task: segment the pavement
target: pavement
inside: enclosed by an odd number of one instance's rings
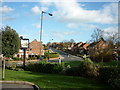
[[[0,89],[7,90],[39,90],[39,87],[36,85],[32,83],[23,81],[0,81],[0,84],[2,84],[2,88]]]

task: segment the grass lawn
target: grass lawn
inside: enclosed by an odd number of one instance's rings
[[[64,62],[64,64],[65,66],[70,65],[72,67],[78,66],[82,61],[70,61],[68,62]]]
[[[38,85],[39,87],[44,88],[109,88],[109,86],[101,84],[99,82],[92,80],[87,79],[85,78],[79,77],[67,76],[55,74],[46,74],[33,72],[27,71],[18,71],[6,70],[5,80],[9,80],[22,81],[26,81],[34,83]]]
[[[110,61],[112,62],[102,62],[104,63],[101,62],[96,64],[99,64],[105,66],[117,66],[117,62],[120,66],[120,60],[119,62],[115,61]]]

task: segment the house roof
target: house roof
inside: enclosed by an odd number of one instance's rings
[[[82,42],[80,42],[76,44],[73,46],[76,47],[78,46],[79,48],[82,44]]]
[[[100,42],[102,41],[106,43],[106,41],[102,38],[98,41],[94,42],[89,45],[90,46],[94,46]]]

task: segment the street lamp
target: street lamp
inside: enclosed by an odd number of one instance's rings
[[[49,13],[42,11],[41,14],[41,25],[40,36],[40,40],[41,44],[40,49],[40,58],[41,60],[41,55],[42,43],[42,29],[43,17],[43,13],[48,14],[50,16],[54,16],[50,13]]]

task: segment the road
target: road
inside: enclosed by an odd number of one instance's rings
[[[50,50],[52,50],[54,52],[58,52],[60,54],[60,58],[61,58],[62,62],[71,61],[82,61],[82,58],[69,54],[59,50],[53,49],[55,48],[50,48]],[[59,60],[60,59],[58,59],[53,60],[49,60],[49,62],[58,62]]]
[[[61,62],[74,61],[82,61],[82,58],[72,55],[69,54],[59,50],[52,48],[50,48],[50,52],[58,52],[60,55]],[[47,62],[54,62],[58,63],[59,61],[59,59],[51,59]],[[17,66],[19,66],[23,65],[23,62],[21,61],[17,62],[19,61],[16,62]],[[10,67],[8,66],[10,66],[12,62],[10,63],[11,62],[6,62],[6,66]],[[40,62],[38,60],[35,62]],[[28,64],[27,60],[26,63],[27,64]],[[34,61],[34,60],[33,59],[33,61]]]

